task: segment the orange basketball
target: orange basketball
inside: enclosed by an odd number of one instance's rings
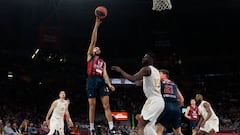
[[[95,12],[95,16],[101,18],[99,19],[104,19],[107,15],[108,12],[106,7],[102,6],[98,6],[97,8],[96,6]]]

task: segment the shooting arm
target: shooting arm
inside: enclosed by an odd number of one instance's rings
[[[96,45],[97,39],[97,35],[99,26],[101,22],[99,18],[96,17],[96,21],[92,32],[90,45],[89,46],[87,54],[87,61],[89,61],[90,60],[93,53],[93,50]]]

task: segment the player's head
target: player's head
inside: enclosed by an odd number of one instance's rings
[[[93,52],[94,55],[100,55],[101,53],[101,51],[99,47],[94,47]]]
[[[66,95],[65,91],[61,90],[63,91],[60,91],[59,96],[59,98],[64,99],[65,99]]]
[[[190,101],[191,106],[192,105],[195,105],[196,103],[196,101],[193,97]]]
[[[146,53],[142,59],[142,62],[143,66],[153,65],[154,59],[154,54],[152,53]]]
[[[162,78],[169,78],[169,71],[165,69],[160,69],[159,71],[161,79]]]
[[[196,102],[200,103],[198,102],[200,102],[204,99],[203,98],[202,94],[196,94],[196,98],[195,96]]]

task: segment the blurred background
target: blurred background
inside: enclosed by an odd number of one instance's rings
[[[146,52],[154,52],[156,56],[156,67],[170,69],[170,77],[178,84],[185,98],[185,102],[187,106],[191,97],[200,92],[212,103],[222,121],[220,126],[234,129],[228,132],[237,132],[239,125],[239,114],[240,58],[238,47],[239,43],[240,27],[240,21],[239,17],[240,3],[236,0],[172,0],[173,10],[161,12],[152,11],[152,0],[146,0],[48,0],[0,0],[0,89],[1,93],[0,104],[0,118],[4,119],[9,113],[13,115],[17,112],[22,112],[21,118],[27,118],[39,123],[43,120],[50,104],[58,95],[59,89],[65,89],[71,101],[71,114],[78,120],[87,120],[87,99],[85,95],[86,63],[86,55],[95,19],[94,10],[98,5],[105,5],[108,10],[108,16],[103,20],[99,29],[98,44],[102,50],[102,56],[108,64],[109,77],[114,78],[121,78],[120,75],[110,70],[111,65],[118,65],[133,75],[141,68],[141,59]],[[132,114],[139,113],[144,97],[141,92],[137,99],[134,95],[142,89],[131,84],[116,84],[117,91],[112,93],[111,104],[112,109],[118,111],[123,110]],[[225,118],[231,120],[230,126],[224,123]],[[103,110],[100,103],[98,110],[101,114]],[[33,116],[39,116],[37,121]]]

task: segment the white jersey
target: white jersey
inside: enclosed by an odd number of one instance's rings
[[[212,108],[210,105],[210,109],[212,113],[211,117],[206,121],[205,125],[200,127],[200,130],[208,133],[212,130],[215,130],[213,131],[218,132],[219,130],[219,120]],[[202,101],[200,105],[198,107],[199,111],[203,118],[204,119],[206,119],[208,114],[208,113],[204,107],[204,103],[209,103],[206,101]]]
[[[53,111],[51,118],[62,119],[63,119],[65,112],[67,108],[67,101],[65,100],[61,101],[59,98],[57,101],[57,104]]]
[[[154,96],[160,96],[162,97],[160,90],[160,76],[159,72],[156,68],[152,66],[148,66],[151,70],[151,75],[149,76],[144,76],[143,79],[143,89],[144,93],[147,98]]]
[[[49,128],[50,130],[48,134],[46,135],[54,135],[56,130],[57,131],[59,132],[59,135],[64,135],[64,115],[66,111],[67,107],[67,101],[65,100],[61,101],[59,98],[56,102],[57,102],[57,104],[53,111],[52,115],[50,119],[50,124]]]
[[[144,130],[144,135],[157,135],[155,127],[155,124],[158,117],[163,111],[165,106],[164,100],[160,91],[160,76],[159,72],[156,68],[152,66],[148,66],[151,70],[151,75],[149,76],[144,76],[143,79],[143,89],[144,93],[147,98],[143,107],[141,111],[141,116],[142,116],[144,120],[149,120],[149,121],[145,127]]]
[[[208,113],[204,107],[204,103],[208,103],[208,102],[203,100],[199,106],[198,107],[200,113],[204,119],[206,119],[208,114]],[[209,120],[212,119],[217,119],[217,117],[210,104],[210,109],[212,113],[211,118],[210,116]]]

